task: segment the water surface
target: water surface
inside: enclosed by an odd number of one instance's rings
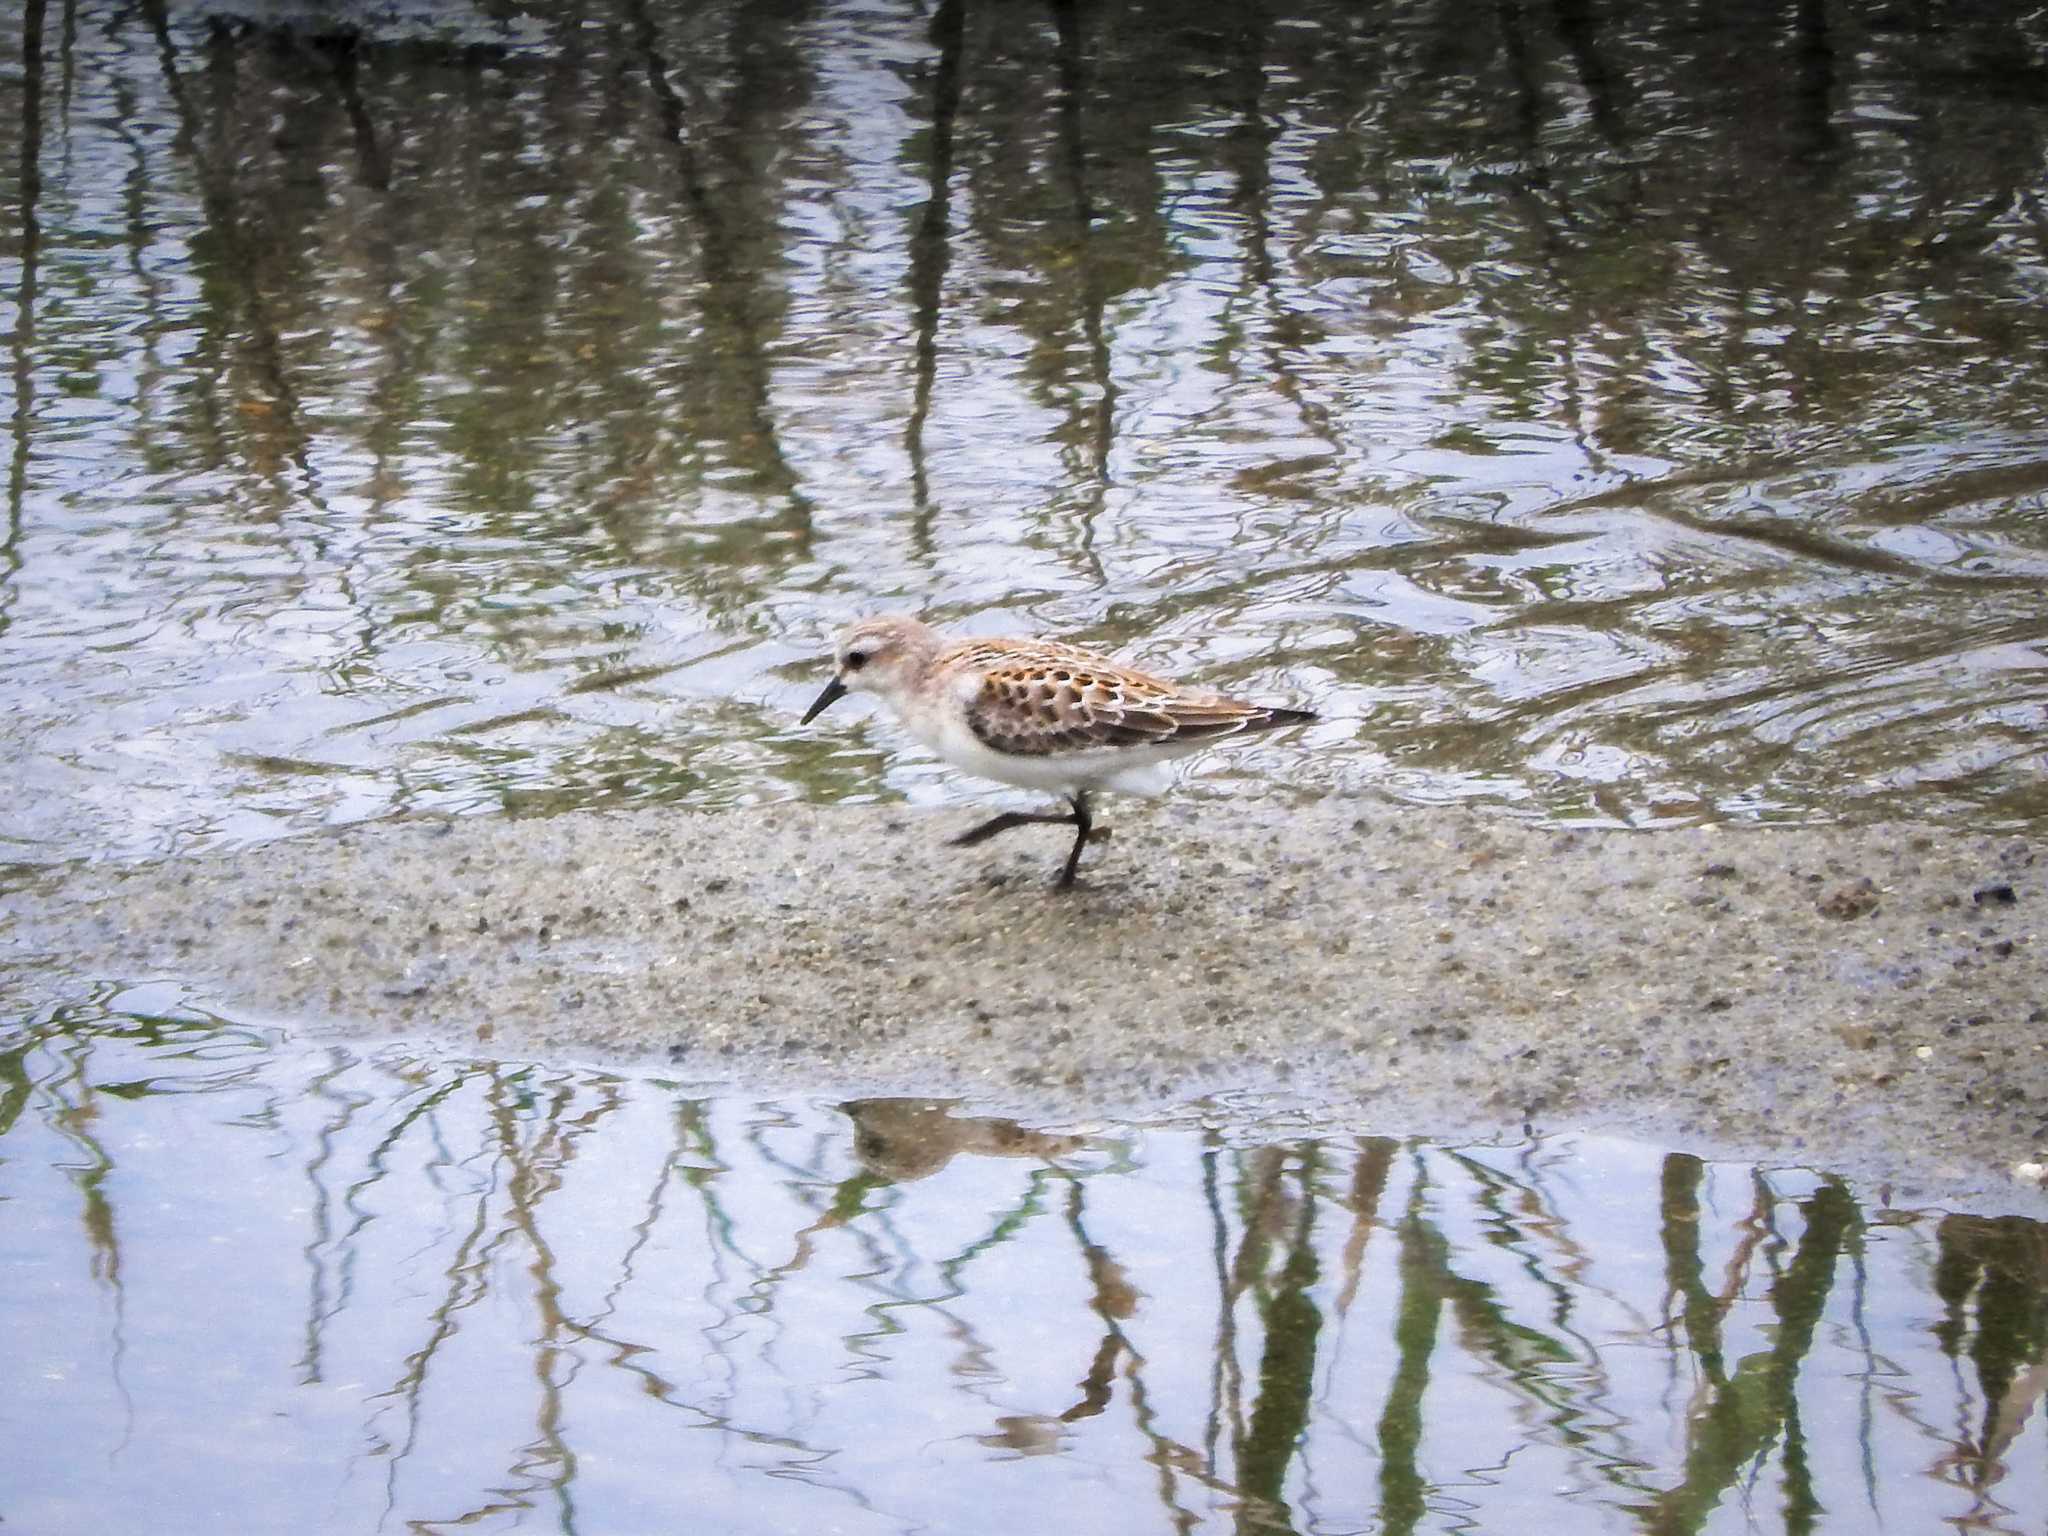
[[[1298,783],[1608,822],[1873,814],[2039,825],[2048,565],[2048,265],[2043,253],[2048,41],[2033,7],[1863,4],[1790,7],[1056,3],[356,6],[29,0],[0,17],[0,291],[10,296],[7,517],[0,538],[0,766],[24,791],[0,815],[0,850],[21,861],[156,852],[415,811],[970,793],[846,717],[796,729],[824,633],[858,611],[907,606],[973,628],[1060,631],[1223,686],[1314,700],[1329,716],[1311,760],[1268,746],[1239,763]]]
[[[6,305],[0,603],[0,865],[162,856],[419,813],[972,795],[850,712],[798,730],[826,633],[860,611],[901,606],[970,629],[1055,631],[1218,686],[1315,703],[1322,726],[1198,771],[1562,821],[1897,818],[2041,833],[2048,696],[2048,29],[2037,6],[1841,0],[1786,6],[1049,0],[299,4],[291,0],[25,0],[0,8],[0,293]],[[2044,1516],[2044,1236],[2034,1221],[1920,1210],[1820,1170],[1727,1164],[1623,1142],[1514,1134],[1469,1145],[1227,1106],[1147,1125],[1035,1130],[922,1103],[761,1100],[634,1071],[290,1040],[85,974],[35,991],[98,1000],[0,1021],[1,1520],[24,1531],[654,1529],[712,1517],[725,1530],[1077,1530],[1584,1531],[2037,1531]]]
[[[156,986],[39,1019],[0,1049],[0,1199],[10,1211],[9,1283],[0,1302],[0,1516],[26,1532],[651,1530],[693,1524],[734,1532],[1042,1529],[1048,1509],[1071,1531],[1454,1531],[1566,1524],[1573,1532],[2035,1531],[2048,1504],[2048,1229],[2032,1219],[1941,1214],[1810,1169],[1718,1163],[1606,1138],[1514,1137],[1468,1145],[1307,1127],[1242,1104],[1141,1127],[1032,1129],[919,1100],[767,1101],[707,1093],[653,1074],[455,1056],[408,1046],[297,1045],[196,1013]]]

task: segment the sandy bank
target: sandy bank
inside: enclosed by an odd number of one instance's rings
[[[1333,800],[1296,807],[1252,800],[1113,805],[1114,841],[1090,850],[1079,890],[1052,892],[1064,829],[1024,830],[972,851],[942,845],[978,813],[863,807],[573,814],[549,820],[390,824],[244,853],[127,869],[84,869],[9,896],[0,981],[16,1010],[90,978],[173,976],[196,980],[230,1012],[355,1033],[432,1034],[505,1052],[657,1057],[665,1076],[776,1089],[946,1094],[1049,1117],[1151,1112],[1218,1090],[1282,1093],[1378,1131],[1450,1134],[1531,1123],[1634,1131],[1665,1145],[1807,1160],[1945,1194],[1999,1191],[2028,1206],[2009,1169],[2048,1150],[2048,977],[2038,933],[2048,872],[2040,841],[1897,826],[1607,832],[1534,829],[1466,812]]]

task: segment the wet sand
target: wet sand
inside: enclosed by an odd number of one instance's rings
[[[1580,1128],[1622,1132],[1705,1153],[1791,1160],[1895,1182],[1901,1194],[2035,1208],[2042,1193],[2013,1169],[2048,1154],[2048,982],[2038,930],[2048,867],[2040,840],[1905,826],[1590,831],[1530,827],[1480,813],[1330,798],[1301,805],[1251,797],[1111,804],[1114,840],[1090,848],[1077,890],[1050,889],[1068,833],[1034,828],[964,852],[943,844],[987,810],[781,805],[721,813],[648,811],[385,824],[253,850],[142,866],[82,868],[8,894],[0,989],[13,1012],[60,997],[73,978],[181,977],[229,1015],[358,1037],[401,1033],[499,1053],[624,1059],[667,1078],[777,1092],[947,1095],[1044,1121],[1177,1113],[1203,1095],[1241,1095],[1324,1124],[1440,1136]]]

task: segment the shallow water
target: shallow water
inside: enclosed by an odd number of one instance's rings
[[[24,1531],[658,1530],[693,1521],[731,1532],[1039,1529],[1049,1508],[1068,1530],[1438,1531],[1526,1529],[1567,1509],[1572,1531],[2034,1530],[2047,1507],[2048,1227],[2028,1219],[1943,1215],[1808,1169],[1706,1162],[1620,1140],[1559,1137],[1463,1145],[1307,1128],[1244,1105],[1148,1126],[1035,1131],[918,1101],[765,1101],[707,1094],[656,1075],[459,1057],[409,1046],[304,1046],[194,1013],[165,988],[140,988],[40,1021],[0,1053],[0,1198],[11,1211],[10,1282],[0,1300],[0,1420],[9,1448],[3,1515]]]
[[[0,858],[149,853],[415,811],[969,793],[844,712],[798,731],[823,634],[860,610],[910,606],[974,628],[1061,631],[1218,685],[1314,701],[1329,715],[1309,759],[1280,744],[1205,770],[1609,822],[1878,814],[2038,825],[2048,699],[2048,273],[2042,193],[2048,38],[2032,6],[1585,7],[860,4],[317,7],[30,1],[0,17],[10,110],[0,113],[0,286],[11,298],[6,527],[0,535],[0,767],[23,791],[0,814]]]
[[[829,630],[863,610],[913,607],[962,628],[1058,632],[1221,687],[1315,703],[1325,723],[1195,773],[1614,824],[1879,816],[2042,833],[2048,714],[2048,30],[2037,7],[1840,1],[1791,7],[1073,3],[334,4],[25,0],[0,8],[0,290],[8,302],[0,594],[0,901],[22,866],[169,855],[415,813],[974,795],[848,708],[798,730]],[[1298,1125],[1267,1104],[1046,1134],[921,1104],[757,1099],[629,1071],[301,1041],[191,1013],[173,985],[126,992],[87,969],[21,991],[101,1001],[0,1020],[0,1178],[11,1283],[0,1290],[0,1522],[25,1530],[643,1529],[711,1516],[723,1530],[1062,1529],[1525,1530],[1568,1509],[1573,1531],[2037,1530],[2044,1513],[2044,1239],[2038,1223],[1891,1206],[1882,1188],[1591,1137],[1443,1144],[1394,1127]]]

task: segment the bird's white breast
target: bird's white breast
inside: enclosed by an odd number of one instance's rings
[[[968,710],[982,692],[983,680],[978,673],[962,672],[948,679],[942,688],[889,699],[906,731],[942,759],[965,773],[1020,787],[1064,794],[1083,789],[1103,788],[1125,793],[1148,795],[1162,792],[1172,781],[1166,762],[1191,750],[1195,744],[1175,743],[1130,747],[1106,747],[1036,754],[1001,752],[982,741],[968,724]]]

